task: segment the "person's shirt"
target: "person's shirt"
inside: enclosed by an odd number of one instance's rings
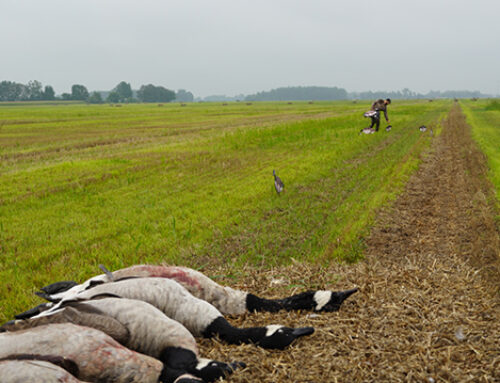
[[[383,111],[386,121],[388,120],[387,110],[386,105],[383,99],[377,99],[372,105],[371,110],[378,111]]]

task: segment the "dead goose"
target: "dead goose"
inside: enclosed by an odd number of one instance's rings
[[[392,127],[393,126],[389,125],[385,128],[386,132],[387,132],[391,131]]]
[[[154,265],[135,265],[130,267],[117,270],[112,273],[114,280],[119,281],[125,278],[140,277],[155,277],[173,279],[186,288],[193,296],[206,301],[213,305],[224,315],[240,315],[246,312],[259,311],[276,312],[280,310],[311,310],[319,312],[327,312],[338,311],[345,300],[358,290],[354,289],[343,291],[328,291],[322,290],[305,292],[281,299],[266,299],[247,292],[220,285],[200,272],[186,267]],[[57,285],[59,293],[51,295],[52,285],[43,288],[44,294],[40,293],[44,298],[57,302],[64,294]],[[73,291],[84,290],[89,286],[99,283],[106,279],[104,275],[100,275],[88,280]],[[41,308],[37,307],[32,312],[34,316]],[[45,308],[52,304],[48,303],[41,307]],[[68,287],[73,286],[74,282],[69,282]],[[25,317],[30,314],[18,314]]]
[[[54,382],[77,383],[86,383],[74,377],[79,373],[76,363],[63,357],[50,355],[18,354],[9,356],[0,360],[0,382],[5,383],[36,382]]]
[[[264,348],[283,349],[299,337],[312,334],[315,330],[311,327],[297,328],[298,329],[275,325],[263,327],[247,328],[234,328],[213,305],[190,294],[182,285],[171,279],[149,277],[151,278],[135,278],[97,285],[90,289],[74,294],[70,294],[62,299],[59,303],[54,305],[50,310],[55,310],[69,300],[80,300],[91,299],[95,297],[110,294],[124,298],[140,300],[147,302],[156,307],[170,318],[181,323],[195,336],[212,337],[216,335],[224,341],[231,344],[254,343]]]
[[[428,128],[424,125],[423,125],[419,127],[420,132],[425,132],[427,129]]]
[[[368,128],[361,129],[359,133],[360,134],[374,134],[375,132],[375,130],[371,128],[367,127]]]
[[[278,195],[282,192],[284,191],[284,184],[280,178],[281,177],[277,176],[275,170],[273,170],[274,182],[275,189],[278,194]]]
[[[69,322],[98,329],[111,336],[129,349],[151,356],[162,361],[165,366],[165,376],[168,372],[170,382],[186,372],[201,378],[206,382],[211,382],[232,373],[237,367],[245,367],[244,363],[234,363],[228,364],[207,359],[200,358],[196,342],[191,333],[181,324],[169,318],[162,312],[146,302],[121,298],[105,298],[87,301],[67,301],[58,308],[53,310],[48,310],[37,316],[24,320],[11,321],[0,327],[0,331],[17,331],[50,323]],[[116,326],[122,326],[127,335],[117,338]]]
[[[127,383],[157,383],[162,380],[163,363],[151,357],[133,351],[126,348],[101,331],[68,323],[52,324],[15,332],[0,333],[0,358],[5,358],[15,354],[56,355],[74,361],[78,367],[78,379],[91,382]]]

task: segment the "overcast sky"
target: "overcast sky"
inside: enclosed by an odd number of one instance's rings
[[[191,91],[195,96],[248,94],[283,86],[338,86],[350,91],[375,90],[399,90],[406,87],[418,92],[433,90],[477,90],[492,94],[500,93],[500,0],[343,0],[28,0],[0,0],[0,79],[25,83],[35,79],[54,87],[56,93],[69,92],[72,84],[83,84],[90,90],[109,90],[122,80],[130,83],[135,90],[148,82],[174,90],[183,89]]]

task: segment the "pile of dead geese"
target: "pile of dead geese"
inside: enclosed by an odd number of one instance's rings
[[[249,343],[267,349],[284,349],[298,338],[312,334],[313,327],[292,328],[279,325],[245,328],[233,327],[224,316],[235,316],[254,311],[309,310],[320,312],[338,311],[341,305],[356,289],[337,292],[331,291],[309,291],[281,299],[266,299],[247,292],[220,285],[198,271],[178,266],[137,265],[111,272],[102,267],[104,273],[79,284],[72,281],[57,282],[42,288],[37,294],[48,301],[20,314],[0,327],[0,379],[1,383],[20,382],[47,382],[172,383],[196,383],[211,382],[227,377],[238,369],[247,367],[243,361],[216,361],[203,358],[199,353],[195,337],[218,337],[221,341],[231,344]]]

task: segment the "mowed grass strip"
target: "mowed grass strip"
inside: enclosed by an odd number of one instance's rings
[[[488,160],[489,170],[489,177],[495,187],[498,207],[500,204],[500,99],[495,99],[491,100],[467,101],[461,101],[460,103],[466,115],[468,124],[471,125],[473,137],[478,144]]]
[[[368,122],[361,114],[370,106],[366,103],[245,103],[169,105],[126,105],[122,107],[75,105],[0,106],[1,175],[0,180],[0,298],[0,320],[6,320],[37,302],[31,293],[38,288],[59,279],[82,280],[96,273],[99,262],[112,269],[143,262],[166,262],[201,267],[206,263],[256,264],[265,267],[288,263],[292,259],[321,262],[341,259],[355,261],[363,254],[363,238],[377,210],[395,196],[418,163],[418,158],[431,140],[430,135],[418,132],[419,124],[437,125],[451,107],[447,101],[432,102],[393,102],[390,113],[393,130],[372,135],[357,135]],[[283,178],[286,191],[279,197],[274,191],[272,173],[273,168]],[[89,142],[105,143],[101,145],[81,145]]]

